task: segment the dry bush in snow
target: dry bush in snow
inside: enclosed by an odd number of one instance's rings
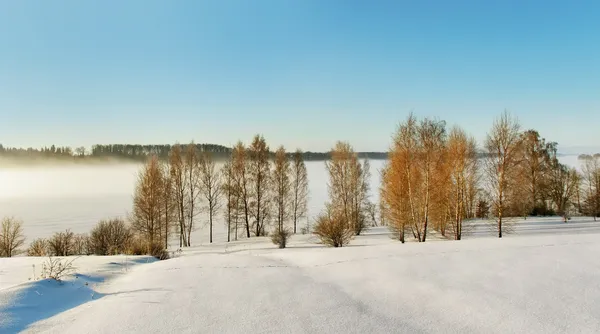
[[[90,246],[88,234],[78,234],[73,237],[72,252],[73,255],[89,255],[93,254],[93,251]]]
[[[285,228],[281,229],[278,229],[273,232],[271,236],[271,239],[274,244],[279,246],[279,248],[285,248],[287,244],[288,238],[292,235],[291,231]]]
[[[73,255],[73,247],[74,233],[68,229],[63,232],[58,232],[53,235],[48,241],[48,250],[50,255],[59,256],[66,256]]]
[[[98,255],[114,255],[126,253],[133,239],[133,234],[129,226],[121,218],[116,218],[109,220],[102,220],[92,229],[89,239],[89,246],[92,253]]]
[[[73,262],[77,259],[75,258],[70,260],[50,257],[42,265],[42,269],[41,278],[46,279],[48,278],[53,279],[59,282],[62,282],[62,279],[67,275],[71,273],[76,269],[73,265]]]
[[[354,230],[350,224],[345,220],[344,216],[341,212],[333,210],[330,205],[328,206],[325,213],[323,213],[317,217],[316,223],[314,227],[314,233],[324,245],[335,247],[342,247],[348,244],[354,235]]]
[[[22,221],[16,219],[12,217],[8,217],[3,219],[0,228],[0,257],[11,257],[19,253],[19,248],[25,243],[25,238],[23,234],[22,225]]]
[[[30,256],[38,257],[47,256],[48,254],[48,249],[49,245],[47,240],[42,238],[38,238],[40,239],[35,239],[30,245],[27,251],[27,255]]]

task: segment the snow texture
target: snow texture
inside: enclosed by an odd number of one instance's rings
[[[324,248],[310,235],[294,235],[287,249],[278,249],[266,237],[195,247],[170,260],[147,263],[147,258],[129,258],[127,273],[123,267],[124,257],[82,257],[76,260],[78,275],[61,284],[50,281],[37,281],[15,285],[20,278],[26,280],[26,269],[41,258],[1,259],[0,312],[0,332],[97,333],[476,333],[597,333],[600,329],[600,246],[600,223],[580,218],[562,224],[559,218],[533,219],[515,221],[514,233],[499,240],[479,227],[472,236],[460,241],[448,241],[435,234],[427,243],[409,242],[403,245],[391,239],[385,227],[372,228],[364,235],[355,238],[348,248]]]

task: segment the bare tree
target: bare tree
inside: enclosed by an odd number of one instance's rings
[[[291,166],[292,202],[292,209],[293,231],[295,235],[297,232],[297,224],[298,220],[306,216],[309,190],[308,187],[308,176],[306,167],[301,150],[297,150],[294,154]]]
[[[205,152],[202,157],[200,166],[201,170],[201,176],[202,192],[207,203],[209,218],[209,230],[210,228],[209,239],[211,244],[213,241],[213,219],[214,213],[220,209],[221,205],[221,199],[223,188],[221,184],[221,178],[219,173],[216,169],[215,163],[210,154]]]
[[[290,170],[290,162],[283,146],[278,148],[275,154],[274,168],[272,172],[272,184],[274,187],[274,195],[273,197],[276,208],[277,218],[276,216],[277,230],[279,231],[283,231],[285,222],[290,218],[290,213],[288,210],[290,206],[291,193]]]
[[[549,195],[555,206],[557,214],[562,216],[565,223],[568,219],[568,210],[576,195],[576,191],[579,187],[580,178],[576,169],[567,167],[566,165],[559,163],[557,155],[557,150],[555,147],[550,153],[551,160],[550,171],[550,177],[548,187]]]
[[[175,209],[175,217],[179,226],[179,246],[181,247],[188,246],[186,234],[186,195],[187,174],[185,171],[185,166],[182,154],[182,150],[181,145],[177,144],[172,147],[169,158],[170,174],[170,180],[172,184],[173,194],[173,198]]]
[[[163,163],[161,167],[163,181],[162,182],[163,187],[161,200],[162,202],[161,208],[162,226],[160,236],[164,241],[164,248],[168,249],[168,243],[173,227],[178,220],[177,213],[177,203],[175,193],[175,184],[170,163]]]
[[[522,162],[521,167],[523,170],[523,180],[529,199],[527,202],[528,206],[527,212],[535,215],[540,214],[545,214],[547,210],[545,206],[544,194],[546,193],[547,177],[550,162],[549,151],[552,147],[552,143],[547,144],[544,138],[542,138],[536,130],[527,130],[522,135]]]
[[[161,166],[156,156],[152,156],[145,165],[139,174],[134,196],[133,210],[130,216],[130,220],[133,228],[136,232],[143,236],[149,248],[155,245],[161,232],[161,220],[162,202],[164,187]]]
[[[228,160],[221,169],[223,182],[221,186],[222,186],[222,192],[226,201],[224,213],[225,219],[227,226],[227,242],[231,241],[232,224],[234,221],[234,216],[237,212],[237,202],[238,192],[235,186],[235,177],[233,168],[231,160]]]
[[[241,207],[241,213],[245,227],[247,238],[250,238],[250,204],[253,198],[250,187],[251,187],[250,181],[249,164],[246,149],[242,142],[238,142],[233,150],[232,157],[232,164],[235,183],[235,187],[238,191],[238,195],[236,199],[237,203],[236,207]],[[236,241],[237,239],[237,219],[236,221],[235,227],[236,229]]]
[[[582,171],[583,175],[582,180],[585,186],[584,189],[584,195],[583,212],[588,215],[593,217],[595,221],[599,215],[600,217],[600,156],[587,156],[584,161]]]
[[[487,156],[485,160],[485,170],[487,178],[487,183],[495,217],[496,217],[496,226],[499,238],[502,237],[505,219],[505,214],[511,199],[507,197],[509,185],[518,186],[514,181],[517,170],[519,164],[518,155],[521,143],[520,128],[518,120],[505,111],[494,123],[492,128],[488,134],[485,143],[485,148],[487,152]]]
[[[273,185],[273,201],[276,207],[275,210],[277,215],[276,219],[277,227],[272,239],[274,243],[279,245],[280,248],[285,248],[290,233],[289,229],[285,227],[285,223],[289,220],[290,214],[291,195],[292,185],[290,179],[290,172],[291,170],[290,161],[283,146],[280,146],[275,154],[274,168],[271,177],[271,185]]]
[[[63,232],[58,232],[53,235],[48,241],[48,250],[51,255],[60,256],[67,256],[74,255],[74,243],[75,235],[69,228]]]
[[[13,217],[5,217],[2,221],[0,233],[0,257],[13,257],[19,253],[19,248],[23,246],[25,242],[25,238],[23,232],[22,225],[22,221],[17,219]]]
[[[201,212],[200,204],[201,196],[201,181],[200,158],[198,150],[195,144],[193,142],[186,146],[186,153],[184,158],[187,183],[186,188],[186,192],[187,196],[186,201],[186,226],[187,246],[191,246],[191,234],[195,228],[195,222],[197,217]]]
[[[367,220],[370,207],[369,195],[370,187],[370,164],[368,159],[365,159],[362,165],[358,162],[352,165],[351,172],[351,190],[352,212],[352,216],[353,228],[356,235],[360,235],[361,232],[368,228]]]
[[[265,225],[269,212],[268,203],[270,165],[269,158],[269,149],[263,136],[256,134],[248,150],[250,169],[249,169],[251,181],[252,191],[254,199],[252,207],[252,213],[254,221],[254,233],[257,237],[265,235]]]

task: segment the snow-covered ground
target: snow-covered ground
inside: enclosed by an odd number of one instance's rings
[[[596,333],[600,331],[600,233],[600,222],[579,218],[562,224],[559,218],[532,219],[515,222],[515,232],[501,239],[495,238],[480,225],[471,236],[461,241],[447,241],[434,234],[427,243],[409,242],[403,245],[391,239],[386,228],[377,227],[354,239],[348,248],[323,248],[311,235],[295,235],[287,249],[277,249],[266,237],[195,247],[170,260],[147,263],[147,258],[103,257],[82,257],[76,260],[78,275],[61,284],[49,281],[28,282],[33,264],[38,267],[43,258],[0,259],[0,332],[103,333],[412,333],[426,332],[447,333]],[[129,265],[126,272],[123,263],[126,259]]]

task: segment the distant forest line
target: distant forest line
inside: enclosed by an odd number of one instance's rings
[[[155,155],[161,159],[167,159],[171,150],[174,145],[167,144],[153,145],[119,144],[97,145],[93,145],[91,150],[84,147],[79,147],[74,149],[70,147],[63,147],[52,145],[48,147],[36,148],[23,148],[5,147],[0,143],[0,157],[18,158],[25,159],[87,159],[115,159],[127,161],[146,161],[150,156]],[[209,152],[215,160],[228,160],[232,152],[232,148],[216,144],[194,144],[200,152]],[[323,161],[331,159],[331,152],[314,152],[308,151],[303,153],[303,157],[305,161]],[[386,160],[388,155],[388,152],[358,152],[358,157],[363,159]],[[274,157],[275,153],[270,151],[271,156]],[[183,146],[190,144],[180,144]],[[288,154],[293,154],[292,150]]]
[[[52,145],[48,147],[36,148],[24,148],[6,147],[0,144],[0,157],[28,160],[53,159],[67,160],[71,159],[75,160],[86,159],[96,160],[111,159],[141,162],[146,161],[150,156],[155,155],[161,159],[167,159],[169,153],[174,145],[168,144],[150,145],[128,144],[121,144],[93,145],[91,150],[84,147],[73,148],[65,146],[58,146]],[[209,152],[215,160],[226,160],[231,156],[232,148],[216,144],[194,144],[200,152]],[[315,152],[307,151],[302,153],[305,161],[325,161],[331,159],[331,152]],[[388,159],[388,152],[357,152],[358,158],[363,159],[384,160]],[[588,158],[600,156],[600,152],[593,155],[581,154],[577,157],[581,160],[584,160]],[[482,158],[487,155],[483,152],[479,152],[478,157]],[[271,157],[274,157],[275,152],[271,152]],[[190,144],[180,144],[184,146]],[[288,154],[293,154],[291,150]]]

